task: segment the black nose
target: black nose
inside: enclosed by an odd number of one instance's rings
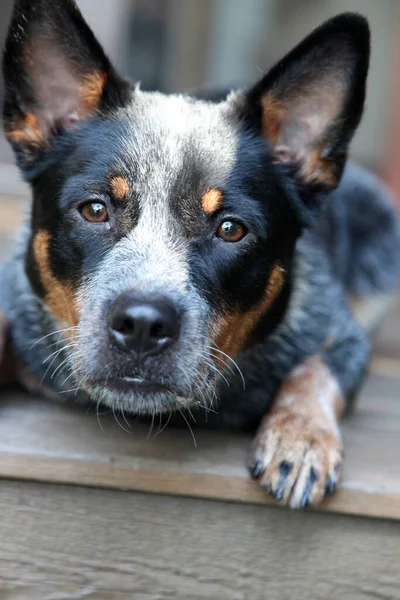
[[[144,299],[129,293],[122,296],[112,306],[109,316],[109,328],[114,341],[123,349],[143,354],[156,353],[163,351],[179,336],[180,322],[178,313],[171,301],[163,296],[151,299]]]

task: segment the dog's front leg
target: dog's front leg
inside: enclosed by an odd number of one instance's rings
[[[341,474],[343,459],[342,443],[338,425],[338,421],[343,411],[344,401],[338,382],[319,354],[315,355],[293,370],[289,377],[284,381],[271,411],[262,421],[251,450],[250,468],[253,475],[268,492],[293,508],[304,507],[310,504],[318,504],[326,493],[333,494]]]

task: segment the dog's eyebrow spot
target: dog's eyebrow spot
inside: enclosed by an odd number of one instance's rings
[[[212,214],[217,211],[220,207],[222,203],[223,199],[223,195],[221,191],[217,189],[214,188],[207,190],[204,194],[202,198],[202,208],[204,212],[208,214]]]
[[[39,272],[41,281],[45,291],[45,296],[44,301],[52,313],[61,323],[70,326],[76,326],[78,322],[77,309],[74,293],[70,285],[61,282],[55,277],[51,271],[49,263],[49,252],[50,236],[48,232],[40,229],[33,239],[33,253]]]
[[[113,176],[110,181],[110,189],[113,196],[116,200],[121,201],[125,199],[128,195],[129,191],[129,185],[127,181],[124,177],[120,176]]]
[[[280,265],[276,264],[272,269],[263,297],[259,303],[245,313],[237,312],[229,313],[219,318],[219,322],[217,325],[218,335],[216,340],[216,344],[218,348],[232,358],[245,348],[251,334],[262,317],[271,306],[279,294],[284,284],[284,270]]]

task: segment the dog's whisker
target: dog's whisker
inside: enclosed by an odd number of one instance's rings
[[[50,379],[54,379],[55,376],[57,372],[63,368],[70,360],[70,358],[68,355],[53,372],[50,378]]]
[[[154,437],[155,437],[159,434],[162,424],[162,417],[163,415],[161,411],[159,414],[159,423],[157,431]]]
[[[125,408],[121,407],[121,414],[124,421],[129,428],[130,429],[132,429],[131,425],[127,419],[125,414],[124,409]]]
[[[196,420],[194,416],[189,407],[187,407],[187,411],[189,414],[189,415],[193,421],[195,424],[196,422]]]
[[[215,372],[223,379],[227,386],[228,387],[230,387],[230,384],[228,380],[224,374],[222,372],[215,364],[211,362],[205,361],[207,365],[211,370]]]
[[[243,390],[247,389],[246,388],[246,384],[244,376],[240,368],[236,362],[235,363],[234,359],[227,354],[217,348],[213,346],[208,346],[209,350],[213,352],[217,352],[226,357],[234,366],[237,370],[241,378],[243,386]]]
[[[105,433],[105,432],[101,424],[99,412],[99,408],[101,400],[100,398],[97,402],[96,407],[96,415],[98,423],[100,428],[103,433],[104,435]]]
[[[64,387],[68,380],[72,378],[74,376],[74,372],[72,370],[71,372],[61,384],[61,387]]]
[[[181,409],[178,408],[178,410],[186,423],[188,427],[192,437],[195,449],[196,447],[197,449],[197,445],[195,436],[192,428],[189,422],[185,416]]]
[[[40,382],[40,385],[42,385],[49,371],[56,360],[63,350],[63,348],[62,348],[57,352],[45,371],[42,378]],[[60,364],[62,364],[68,359],[66,359]]]
[[[84,389],[80,386],[78,386],[78,387],[67,390],[62,390],[57,392],[57,394],[61,395],[64,394],[75,393],[76,395],[77,391]]]
[[[211,355],[213,359],[217,360],[222,364],[225,369],[229,370],[230,374],[233,376],[235,376],[235,371],[231,365],[224,360],[222,356],[216,356],[212,353],[212,349],[210,347],[210,355]]]
[[[160,430],[156,432],[155,436],[153,437],[156,437],[162,433],[166,428],[170,422],[170,421],[172,417],[172,411],[170,411],[169,414],[168,418],[166,422]]]
[[[37,344],[51,336],[53,336],[59,334],[61,335],[70,331],[76,330],[79,328],[77,327],[71,327],[69,328],[53,331],[43,336],[34,342],[32,346],[28,350],[32,350]]]
[[[112,406],[112,411],[114,419],[120,428],[124,431],[129,434],[133,433],[132,432],[125,428],[120,422],[116,414],[114,406]]]
[[[74,336],[73,340],[63,340],[59,335],[59,338],[54,342],[48,346],[49,349],[60,344],[61,343],[67,341],[71,341],[75,342],[79,340],[81,336],[77,335],[75,336]]]
[[[151,437],[153,431],[155,416],[155,414],[157,413],[153,412],[150,426],[149,431],[146,437],[146,438],[148,441]]]
[[[51,354],[45,359],[42,362],[43,365],[54,356],[59,354],[68,349],[74,346],[76,346],[76,343],[75,342],[71,342],[71,343],[64,346],[60,348]]]

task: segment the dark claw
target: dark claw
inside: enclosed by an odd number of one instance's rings
[[[259,478],[260,474],[261,475],[263,468],[263,462],[260,458],[259,460],[257,460],[253,467],[250,468],[251,476],[255,479]]]
[[[281,479],[283,478],[287,479],[288,475],[290,474],[293,468],[293,463],[290,463],[286,461],[282,461],[279,466],[279,468]]]
[[[341,468],[341,464],[340,462],[336,464],[334,468],[334,472],[336,476],[338,475]]]
[[[285,461],[280,463],[279,469],[280,473],[280,477],[277,489],[275,493],[275,497],[278,502],[282,500],[283,496],[287,483],[288,477],[293,468],[293,464]]]
[[[303,509],[307,507],[309,503],[308,495],[307,497],[304,492],[301,502],[300,507]]]
[[[313,486],[318,479],[319,477],[317,472],[312,466],[310,469],[309,476],[308,480],[305,486],[305,487],[300,504],[301,508],[306,508],[308,506]]]
[[[326,487],[326,493],[332,496],[335,494],[336,488],[337,485],[335,480],[334,479],[330,479],[327,484]]]

